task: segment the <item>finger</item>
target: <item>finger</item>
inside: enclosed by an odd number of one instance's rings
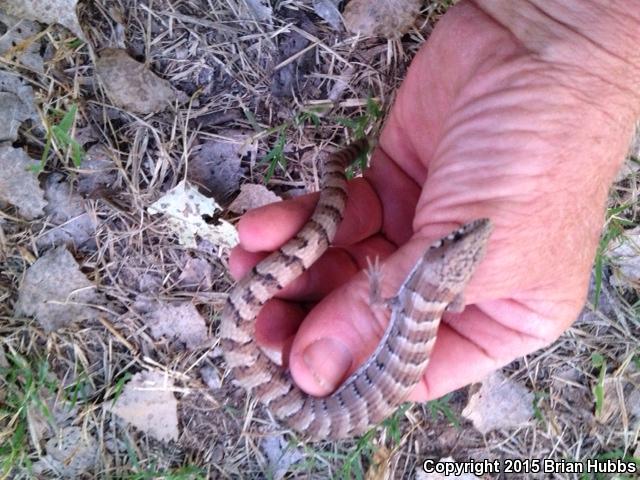
[[[341,248],[331,248],[316,262],[297,279],[278,293],[278,298],[302,301],[317,301],[325,296],[333,290],[340,287],[349,280],[359,271],[367,265],[367,258],[372,259],[378,258],[385,259],[397,248],[381,236],[377,235],[352,246]],[[229,268],[234,278],[238,279],[269,254],[261,253],[247,252],[241,249],[237,249],[232,252],[229,262]]]
[[[330,248],[323,256],[301,275],[277,293],[277,298],[295,300],[299,302],[317,301],[325,296],[334,289],[340,287],[361,269],[345,249]],[[233,252],[229,262],[230,269],[234,278],[240,278],[268,254],[247,252],[238,250]]]
[[[307,313],[307,309],[298,304],[275,299],[266,303],[260,312],[256,320],[256,324],[255,337],[258,344],[268,351],[276,353],[276,357],[282,359],[285,368],[295,334]]]
[[[369,308],[367,297],[367,284],[362,273],[343,288],[335,291],[311,311],[304,320],[294,340],[289,359],[290,369],[295,382],[304,391],[315,396],[324,396],[332,392],[361,362],[373,349],[384,330],[384,324],[377,323]]]
[[[397,245],[403,245],[413,234],[411,219],[415,216],[415,208],[421,192],[421,184],[419,184],[395,163],[383,150],[384,142],[381,141],[381,145],[373,154],[370,168],[365,172],[365,176],[379,197],[379,201],[384,207],[382,213],[382,230],[386,236]]]
[[[275,203],[247,212],[241,219],[238,225],[241,246],[244,250],[253,252],[272,251],[278,248],[295,235],[309,218],[317,202],[318,194],[313,194]],[[371,186],[366,180],[359,178],[348,183],[348,194],[344,218],[339,226],[334,243],[339,245],[355,243],[370,236],[381,229],[382,209],[377,196]]]

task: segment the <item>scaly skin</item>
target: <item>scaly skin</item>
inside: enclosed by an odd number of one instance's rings
[[[307,269],[326,251],[333,239],[344,212],[347,192],[344,170],[368,144],[362,140],[330,156],[323,166],[322,191],[313,215],[296,236],[261,262],[233,287],[222,313],[220,334],[226,361],[236,379],[244,388],[255,393],[277,418],[312,441],[353,437],[359,435],[391,414],[419,381],[428,363],[442,315],[451,306],[460,307],[464,289],[483,256],[492,227],[490,221],[485,219],[470,222],[428,248],[401,286],[396,297],[390,301],[391,316],[388,328],[375,351],[333,394],[324,398],[311,397],[296,386],[287,372],[271,362],[255,343],[255,320],[262,306]]]

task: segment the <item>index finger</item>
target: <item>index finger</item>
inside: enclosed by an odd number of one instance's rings
[[[249,252],[273,251],[280,247],[300,230],[311,215],[318,199],[317,193],[267,205],[263,207],[249,211],[242,217],[238,225],[238,230],[240,238],[240,247]],[[369,237],[380,230],[382,222],[382,208],[378,196],[369,182],[361,177],[348,183],[348,196],[343,220],[339,224],[334,244],[341,245],[351,245]]]

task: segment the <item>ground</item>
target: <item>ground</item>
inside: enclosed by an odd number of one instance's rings
[[[484,385],[473,385],[434,402],[402,406],[390,419],[361,438],[343,442],[305,443],[276,423],[265,409],[232,382],[217,345],[218,315],[232,281],[227,271],[228,239],[216,229],[224,221],[235,224],[243,208],[232,204],[242,185],[253,185],[258,198],[265,196],[264,185],[284,199],[317,188],[317,151],[378,129],[412,58],[450,2],[425,2],[413,29],[397,40],[358,38],[328,24],[317,15],[319,2],[289,0],[267,3],[239,0],[114,0],[79,3],[79,30],[0,18],[0,35],[10,32],[19,39],[7,47],[0,38],[1,70],[22,82],[19,88],[2,76],[0,104],[3,118],[18,119],[19,128],[0,142],[0,160],[15,162],[25,154],[36,161],[0,181],[0,287],[0,478],[421,478],[416,472],[427,458],[465,460],[555,460],[623,459],[640,462],[637,446],[640,412],[638,337],[637,250],[634,240],[638,190],[636,146],[611,192],[607,221],[596,261],[588,304],[577,323],[549,348],[517,360]],[[210,209],[193,231],[185,232],[167,219],[167,194],[186,180],[203,195],[193,207]],[[597,478],[569,473],[535,475],[519,472],[516,461],[514,473],[503,478]],[[132,98],[126,94],[132,82],[119,76],[126,69],[144,80]],[[16,115],[18,101],[35,108],[36,114]],[[214,198],[223,208],[217,211],[209,199]],[[62,1],[72,12],[75,1]]]

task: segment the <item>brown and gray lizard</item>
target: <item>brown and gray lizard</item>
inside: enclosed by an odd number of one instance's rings
[[[489,219],[474,220],[429,247],[410,272],[393,299],[387,302],[391,312],[389,324],[378,346],[368,359],[329,396],[320,399],[306,394],[294,384],[289,373],[271,361],[255,343],[255,320],[263,305],[313,264],[328,248],[342,219],[347,197],[347,183],[344,170],[367,146],[367,141],[359,141],[328,157],[323,166],[320,198],[310,219],[294,237],[258,264],[232,288],[222,314],[220,336],[226,362],[238,382],[258,397],[276,417],[309,440],[339,439],[360,435],[392,413],[419,381],[428,363],[437,335],[440,320],[446,309],[461,309],[464,289],[482,259],[492,228]]]

